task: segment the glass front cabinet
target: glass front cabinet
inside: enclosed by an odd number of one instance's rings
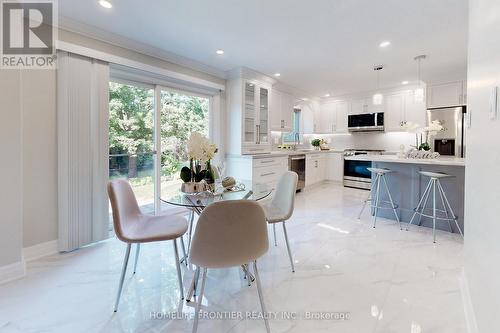
[[[243,77],[239,76],[229,80],[227,86],[227,101],[228,105],[227,130],[228,135],[227,142],[227,153],[239,155],[244,154],[256,154],[269,152],[271,149],[271,137],[270,110],[272,91],[272,82],[255,78]]]
[[[229,140],[230,152],[241,154],[249,154],[264,153],[270,151],[270,141],[269,106],[270,104],[271,86],[252,80],[240,79],[238,87],[234,87],[241,91],[241,95],[234,92],[230,93],[230,100],[233,99],[231,109],[229,115],[233,120],[229,124],[232,128],[229,129],[230,136]],[[238,117],[241,121],[241,133],[235,127],[239,124]],[[233,100],[238,99],[240,102]],[[235,146],[239,143],[239,147]]]

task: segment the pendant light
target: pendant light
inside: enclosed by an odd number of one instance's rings
[[[425,98],[425,91],[421,84],[421,61],[425,59],[426,59],[427,55],[419,55],[414,58],[415,62],[416,60],[418,64],[418,86],[419,87],[414,90],[414,98],[415,102],[424,102]]]
[[[372,100],[373,104],[376,105],[381,105],[383,102],[383,95],[384,94],[380,93],[380,88],[379,83],[380,85],[380,79],[379,75],[381,70],[383,69],[383,65],[378,65],[374,67],[374,71],[376,72],[377,78],[377,82],[376,93],[373,95]]]

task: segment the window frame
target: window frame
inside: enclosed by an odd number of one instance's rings
[[[123,71],[115,74],[111,71],[108,84],[112,82],[120,84],[130,85],[153,89],[153,114],[154,118],[153,127],[153,144],[154,176],[154,208],[155,214],[161,213],[161,203],[160,199],[161,193],[161,132],[160,128],[161,124],[161,91],[169,91],[189,96],[207,98],[209,102],[208,123],[208,138],[213,141],[215,125],[214,106],[214,95],[200,92],[194,86],[192,91],[187,87],[176,87],[165,83],[150,76],[144,76],[130,73],[131,79],[126,75],[122,75]],[[105,139],[109,140],[109,136]],[[107,153],[109,155],[109,148]]]

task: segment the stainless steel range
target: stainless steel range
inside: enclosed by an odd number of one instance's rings
[[[346,187],[358,188],[361,189],[370,190],[372,181],[371,178],[371,172],[366,169],[372,166],[372,162],[368,161],[361,161],[349,160],[344,158],[344,168],[343,185]],[[344,157],[354,156],[359,155],[381,155],[385,150],[357,149],[345,149],[344,152]]]

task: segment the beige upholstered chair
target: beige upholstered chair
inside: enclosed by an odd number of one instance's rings
[[[119,239],[127,244],[114,310],[116,312],[118,307],[130,253],[132,243],[137,244],[137,248],[135,266],[137,263],[140,243],[144,243],[160,241],[173,240],[178,279],[180,289],[181,299],[184,298],[182,279],[180,268],[178,249],[176,240],[186,232],[188,226],[185,218],[176,215],[166,216],[155,216],[142,214],[140,210],[131,186],[126,180],[115,180],[108,183],[108,193],[112,208],[114,229],[117,237]]]
[[[233,201],[223,201],[214,203],[205,208],[199,218],[191,245],[190,256],[191,263],[197,266],[197,276],[202,269],[202,278],[197,302],[193,327],[193,333],[197,330],[200,308],[203,297],[207,273],[207,269],[238,266],[253,262],[254,271],[262,312],[266,313],[257,266],[257,260],[268,251],[268,238],[265,214],[262,208],[257,202],[249,200],[235,200]],[[266,315],[264,317],[267,332],[270,331]]]
[[[292,269],[292,272],[295,272],[294,265],[286,228],[285,222],[293,215],[296,190],[298,180],[298,176],[295,172],[287,171],[280,178],[277,185],[276,190],[272,199],[269,203],[264,205],[264,207],[266,214],[266,218],[269,224],[272,224],[273,228],[274,240],[275,246],[277,246],[276,235],[276,224],[282,222],[285,239],[288,253]]]

